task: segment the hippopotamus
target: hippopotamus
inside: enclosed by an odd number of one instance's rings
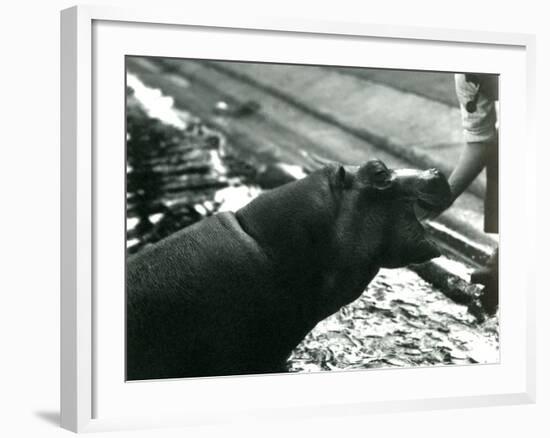
[[[451,196],[446,178],[437,170],[390,170],[380,160],[371,160],[360,166],[329,164],[304,178],[265,192],[235,213],[226,212],[213,215],[177,232],[127,259],[126,370],[127,380],[233,375],[283,372],[290,353],[317,323],[358,298],[381,268],[395,268],[424,262],[441,254],[435,243],[430,241],[414,213],[415,203],[439,211],[450,202]]]

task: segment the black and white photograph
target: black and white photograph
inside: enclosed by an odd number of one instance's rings
[[[480,72],[447,72],[326,65],[275,64],[242,61],[126,56],[126,324],[126,380],[214,377],[274,373],[344,372],[385,368],[455,366],[480,366],[500,363],[498,262],[499,230],[498,197],[499,75]]]
[[[543,2],[514,3],[466,0],[450,5],[433,0],[377,2],[251,1],[101,0],[93,3],[12,1],[3,15],[3,160],[2,319],[2,436],[51,438],[84,433],[99,437],[316,438],[370,436],[389,438],[547,437],[550,409],[548,287],[548,162],[546,102],[550,84],[550,29]]]

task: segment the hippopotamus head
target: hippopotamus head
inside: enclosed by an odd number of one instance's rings
[[[437,245],[429,239],[415,214],[414,203],[420,203],[423,208],[441,211],[452,202],[450,189],[445,177],[437,170],[388,169],[380,160],[371,160],[361,166],[348,166],[331,163],[312,173],[308,177],[267,192],[237,212],[236,216],[242,228],[257,241],[264,251],[278,267],[281,277],[289,277],[288,284],[301,284],[297,289],[308,290],[317,309],[312,319],[320,320],[357,298],[376,274],[380,268],[394,268],[423,262],[440,255]]]
[[[423,170],[405,169],[391,170],[381,160],[371,160],[361,166],[330,166],[323,171],[328,173],[334,198],[339,200],[337,219],[335,227],[337,246],[341,248],[346,237],[351,240],[344,245],[346,251],[352,247],[359,248],[359,251],[374,252],[374,259],[380,267],[393,268],[426,261],[440,255],[437,245],[427,238],[424,228],[416,218],[414,207],[415,203],[428,210],[441,211],[451,203],[451,193],[446,178],[436,169]]]
[[[294,259],[302,254],[309,257],[305,261],[309,263],[318,258],[322,265],[355,266],[359,260],[365,265],[392,268],[426,261],[439,255],[438,247],[427,238],[423,227],[417,219],[414,210],[415,202],[425,209],[441,211],[452,202],[450,189],[445,177],[437,170],[389,169],[381,160],[371,160],[360,166],[350,166],[332,163],[312,173],[306,178],[283,186],[264,194],[236,213],[242,226],[247,231],[270,252]]]

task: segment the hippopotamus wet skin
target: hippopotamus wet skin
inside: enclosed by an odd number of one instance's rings
[[[329,165],[303,179],[264,193],[236,213],[222,213],[200,221],[145,249],[127,260],[127,380],[280,372],[292,350],[318,322],[359,297],[381,267],[393,268],[426,261],[440,254],[435,245],[426,239],[423,228],[415,217],[413,203],[419,201],[424,208],[432,206],[436,209],[449,202],[450,192],[446,179],[437,171],[390,171],[382,162],[373,160],[360,167]]]

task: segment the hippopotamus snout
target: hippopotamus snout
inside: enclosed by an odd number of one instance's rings
[[[424,171],[409,169],[392,170],[393,176],[393,180],[396,187],[396,191],[416,202],[423,208],[429,210],[440,211],[449,206],[452,201],[452,197],[449,185],[444,175],[437,169],[433,168]]]
[[[432,168],[427,170],[407,169],[388,169],[384,163],[378,160],[371,160],[362,167],[358,169],[358,176],[362,183],[368,186],[374,187],[380,193],[384,193],[386,196],[395,200],[407,200],[413,202],[418,202],[420,206],[428,210],[432,210],[441,211],[450,205],[452,201],[451,191],[446,178],[438,169]]]

